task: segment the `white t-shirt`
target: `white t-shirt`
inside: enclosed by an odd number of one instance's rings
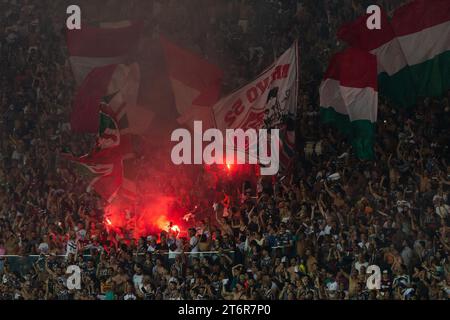
[[[47,243],[43,242],[44,243],[40,243],[38,247],[39,252],[42,253],[47,253],[49,249],[49,245]]]
[[[397,209],[399,213],[403,212],[404,209],[402,208],[406,207],[411,208],[411,204],[407,201],[403,200],[398,200],[397,203]]]
[[[80,231],[79,229],[76,233],[77,239],[80,240],[84,240],[86,236],[86,232],[87,234],[86,230],[82,229]]]
[[[319,236],[322,236],[329,235],[331,232],[332,227],[328,225],[327,224],[321,232],[320,230]]]
[[[355,264],[355,268],[359,273],[362,266],[364,266],[367,270],[368,264],[369,266],[368,262],[360,263],[358,260]]]
[[[134,274],[133,277],[133,281],[135,288],[138,288],[142,286],[143,280],[143,275]]]
[[[330,291],[336,291],[338,288],[338,283],[335,281],[331,281],[333,282],[329,282],[327,285],[327,289]]]
[[[358,243],[358,245],[360,248],[364,248],[364,247],[368,249],[370,245],[370,243],[368,242],[362,242],[362,241]]]
[[[196,236],[192,236],[194,237],[191,237],[189,242],[192,249],[191,248],[191,252],[197,252],[199,251],[198,246],[199,241],[197,237]]]
[[[182,251],[178,246],[173,252],[170,248],[169,251],[168,258],[170,259],[174,259],[179,255]]]
[[[123,299],[124,300],[136,300],[136,296],[132,293],[130,294],[126,294]]]
[[[77,245],[75,240],[70,240],[67,242],[66,249],[66,255],[72,254],[76,254],[77,252]]]
[[[440,216],[440,217],[445,219],[450,211],[450,206],[446,204],[444,204],[440,206],[436,206],[435,209],[436,214]]]
[[[412,258],[413,258],[413,250],[411,248],[407,247],[406,247],[402,250],[401,255],[402,259],[405,265],[409,266],[410,263]]]

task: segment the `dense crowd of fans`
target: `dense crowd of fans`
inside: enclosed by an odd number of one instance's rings
[[[399,109],[384,100],[380,103],[375,147],[376,161],[361,162],[353,157],[350,145],[335,130],[319,125],[318,86],[331,53],[340,46],[335,37],[336,30],[343,22],[355,18],[364,11],[365,1],[302,0],[200,1],[144,1],[153,14],[146,18],[148,32],[163,31],[226,67],[226,88],[233,89],[250,79],[282,52],[296,37],[300,40],[302,80],[297,131],[298,154],[290,174],[250,181],[207,181],[211,174],[206,172],[183,185],[182,169],[176,179],[161,176],[153,182],[162,184],[156,188],[201,206],[203,216],[197,218],[184,237],[171,232],[152,233],[135,240],[108,231],[103,221],[105,203],[92,192],[86,192],[87,179],[76,174],[58,155],[67,144],[75,153],[89,150],[93,137],[72,135],[68,123],[74,86],[62,31],[65,14],[64,2],[56,1],[1,1],[0,84],[0,162],[0,300],[17,299],[143,300],[154,299],[261,299],[276,300],[347,299],[354,300],[448,299],[450,292],[449,235],[450,185],[449,136],[450,95],[441,99],[424,99],[410,110]],[[89,7],[104,20],[120,19],[112,11],[133,16],[143,14],[140,1],[113,1],[97,6],[91,1]],[[68,290],[66,268],[74,264],[82,269],[82,290]],[[381,290],[368,290],[366,269],[371,265],[378,265],[382,271]],[[405,1],[378,1],[390,10]],[[127,7],[122,10],[111,10],[115,5]],[[218,198],[216,194],[226,194],[226,199]]]

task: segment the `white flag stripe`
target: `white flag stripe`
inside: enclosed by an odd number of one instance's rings
[[[368,120],[374,123],[377,119],[377,109],[378,93],[372,88],[354,88],[341,86],[339,80],[327,79],[322,82],[320,89],[320,105],[325,108],[331,107],[338,113],[349,116],[350,121],[363,120]]]
[[[369,52],[377,57],[377,70],[378,74],[385,72],[390,76],[395,74],[407,66],[406,60],[398,39],[394,37],[394,39],[386,43],[378,48]]]
[[[77,84],[80,85],[86,77],[94,68],[101,67],[113,64],[117,64],[124,61],[124,57],[98,57],[100,58],[90,57],[72,56],[69,58],[72,68],[74,78]]]
[[[425,29],[415,33],[396,38],[383,45],[378,48],[370,52],[378,57],[378,73],[385,72],[391,76],[409,65],[410,67],[427,61],[442,53],[450,50],[450,21]]]
[[[340,83],[338,80],[330,79],[325,79],[321,84],[319,91],[320,93],[320,106],[326,108],[331,107],[337,112],[341,114],[348,115],[348,111],[340,91]]]
[[[112,94],[117,92],[110,103],[111,108],[116,112],[121,108],[124,103],[129,107],[133,107],[136,106],[138,97],[140,82],[140,69],[138,64],[136,63],[129,66],[123,65],[118,65],[113,74],[109,84],[107,93]]]
[[[174,78],[170,78],[173,90],[175,100],[176,108],[180,115],[183,115],[189,112],[191,108],[192,102],[198,97],[201,92],[193,88]]]
[[[450,21],[425,29],[419,32],[404,36],[398,38],[407,60],[408,64],[412,66],[422,63],[429,60],[442,53],[450,50]]]
[[[344,101],[346,101],[349,112],[350,121],[363,120],[369,120],[370,122],[375,123],[377,119],[378,92],[377,92],[372,88],[365,88],[361,89],[359,88],[341,87],[341,91]]]

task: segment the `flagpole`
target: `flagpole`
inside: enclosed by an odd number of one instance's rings
[[[296,107],[296,113],[294,121],[295,121],[296,123],[299,118],[299,113],[302,111],[299,111],[300,108],[298,104],[299,98],[298,96],[300,91],[299,88],[300,82],[300,78],[299,57],[299,44],[298,37],[295,42],[296,50],[296,95],[295,99]],[[300,153],[297,149],[298,142],[297,137],[297,126],[298,125],[294,124],[294,146],[293,144],[294,150],[294,162],[296,157],[297,158]]]
[[[137,185],[136,187],[136,195],[134,201],[134,209],[135,213],[134,218],[134,231],[136,235],[137,225],[137,218],[138,220],[137,212],[137,208],[138,194]],[[140,162],[138,166],[138,170],[136,175],[135,184],[136,184],[141,173],[142,167],[142,162]]]
[[[298,51],[299,43],[297,38],[295,41],[296,63],[296,94],[295,98],[296,108],[296,114],[298,111],[298,101],[299,83],[300,83],[299,78],[299,49]],[[296,116],[297,118],[297,113]]]

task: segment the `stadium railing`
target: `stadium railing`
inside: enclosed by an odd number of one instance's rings
[[[43,255],[29,255],[25,256],[15,255],[0,255],[0,275],[3,271],[5,264],[9,266],[9,271],[18,273],[23,275],[33,270],[33,264],[40,263],[39,267],[44,268],[44,262]],[[235,251],[231,250],[225,250],[223,251],[210,251],[188,252],[158,252],[158,255],[164,257],[165,262],[171,264],[175,258],[176,255],[184,254],[188,258],[188,262],[191,263],[193,257],[200,258],[208,257],[216,260],[221,254],[227,254],[231,260],[235,261]],[[288,249],[292,248],[292,245],[287,245],[283,246],[276,246],[272,247],[273,252],[280,249],[280,254],[284,256],[284,255],[288,254]],[[61,262],[67,258],[67,255],[54,255],[55,258]],[[93,256],[89,254],[82,254],[85,260],[89,259]],[[139,253],[134,256],[143,256],[147,253]],[[45,257],[51,257],[48,253]]]

